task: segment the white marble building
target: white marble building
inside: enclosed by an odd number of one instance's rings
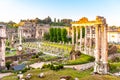
[[[111,43],[117,43],[118,44],[119,43],[120,45],[120,32],[117,28],[117,30],[108,30],[107,35],[108,33],[108,42]]]

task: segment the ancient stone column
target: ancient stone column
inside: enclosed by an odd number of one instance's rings
[[[1,39],[1,45],[2,43],[1,52],[1,56],[2,54],[1,59],[1,67],[5,67],[5,39]]]
[[[74,26],[72,26],[72,45],[74,45]]]
[[[6,35],[6,27],[2,25],[1,27],[0,25],[0,38],[1,36],[0,41],[0,67],[1,69],[5,67],[5,47]]]
[[[38,27],[36,25],[36,29],[35,32],[36,30],[35,38],[38,39],[39,35],[38,31]]]
[[[100,56],[100,49],[99,42],[100,44],[99,37],[99,32],[100,28],[99,30],[99,25],[96,25],[95,28],[95,55],[94,53],[95,59],[94,72],[94,73],[98,73],[99,72],[99,68]]]
[[[105,45],[103,44],[104,42],[104,27],[105,26],[101,25],[101,61],[103,61],[104,57],[104,49]]]
[[[82,51],[82,26],[80,26],[80,51]]]
[[[42,29],[42,37],[44,37],[44,29]]]
[[[104,47],[104,54],[103,58],[104,56],[103,60],[104,70],[104,74],[107,74],[108,70],[108,45],[107,41],[108,43],[107,38],[107,27],[108,29],[107,24],[105,24],[104,27],[104,45],[103,43]]]
[[[92,53],[92,26],[90,26],[90,36],[89,34],[90,38],[90,42],[89,51],[90,55],[94,55]]]
[[[87,53],[87,26],[85,26],[85,30],[84,43],[84,51],[86,55]]]
[[[76,51],[78,48],[78,27],[76,27]]]
[[[14,47],[14,34],[12,34],[11,43],[11,47]]]
[[[19,44],[22,45],[22,29],[20,27],[19,32]]]

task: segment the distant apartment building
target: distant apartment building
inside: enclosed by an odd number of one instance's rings
[[[108,42],[111,43],[119,43],[120,45],[120,29],[119,28],[115,28],[113,29],[114,28],[109,28],[108,31]]]

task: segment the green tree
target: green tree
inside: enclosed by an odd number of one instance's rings
[[[62,40],[61,37],[61,28],[58,28],[57,31],[57,42],[60,42]]]
[[[51,28],[49,30],[50,37],[50,41],[53,42],[54,41],[53,37],[54,39],[54,30],[55,29]]]
[[[67,30],[66,29],[62,29],[61,36],[62,37],[62,41],[67,42]]]
[[[45,39],[43,40],[48,40],[46,41],[50,40],[50,36],[49,33],[45,33],[43,38]]]
[[[82,38],[86,37],[85,36],[85,27],[82,27]]]
[[[54,39],[54,42],[57,42],[57,28],[53,28],[54,30],[54,37],[53,35]]]
[[[12,62],[11,61],[7,61],[6,64],[7,69],[9,70],[10,66],[10,65]]]

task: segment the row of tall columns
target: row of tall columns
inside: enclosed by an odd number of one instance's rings
[[[80,51],[83,51],[82,48],[83,45],[82,45],[82,40],[83,40],[82,35],[84,35],[82,34],[84,32],[82,31],[82,27],[80,26],[79,28],[80,28],[80,38],[78,39],[78,31],[79,30],[78,27],[72,27],[72,43],[74,45],[75,44],[76,50],[77,50],[78,47],[78,42],[80,42],[80,46],[79,46]],[[84,52],[87,54],[87,52],[88,50],[87,50],[87,26],[85,26],[85,37],[84,37]],[[76,44],[74,40],[75,37],[75,35],[74,35],[74,28],[76,29]],[[92,39],[92,35],[91,35],[92,34],[92,30],[90,31],[90,39]],[[91,46],[90,47],[92,47],[92,40],[90,41]],[[92,29],[92,28],[91,28]],[[79,41],[78,41],[79,40]]]
[[[82,27],[80,27],[80,39],[78,39],[78,32],[79,28],[77,27],[75,27],[76,31],[76,45],[74,40],[75,38],[74,30],[75,32],[74,27],[72,27],[72,45],[75,45],[76,49],[75,47],[76,51],[78,48],[78,43],[79,41],[77,40],[80,40],[80,51],[82,51]]]

